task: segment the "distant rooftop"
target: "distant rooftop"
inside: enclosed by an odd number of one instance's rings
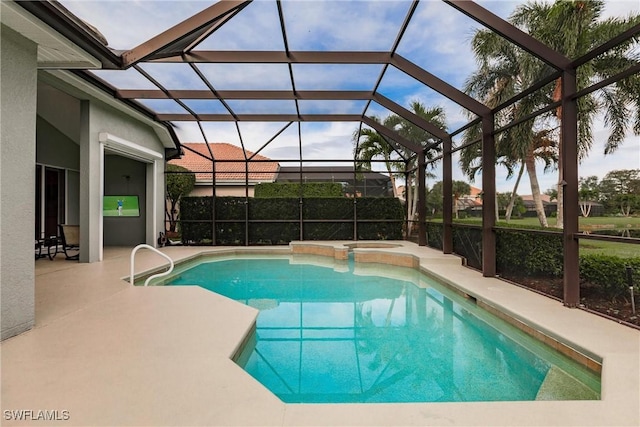
[[[216,163],[216,181],[245,181],[246,170],[245,165],[245,155],[242,148],[228,143],[208,143]],[[212,182],[212,164],[209,151],[206,143],[183,143],[184,154],[181,158],[169,161],[170,164],[178,165],[195,172],[197,182],[203,183]],[[275,181],[279,168],[279,164],[265,156],[255,155],[254,161],[248,162],[249,180],[271,182]],[[253,156],[254,152],[246,151],[246,157]],[[237,160],[232,162],[228,160]]]

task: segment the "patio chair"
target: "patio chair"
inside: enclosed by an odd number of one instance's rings
[[[67,260],[79,260],[79,252],[73,255],[69,255],[67,251],[72,249],[79,250],[79,227],[80,226],[76,225],[58,224],[59,231],[59,235],[61,242],[62,250],[64,253]],[[57,248],[56,251],[57,254]]]

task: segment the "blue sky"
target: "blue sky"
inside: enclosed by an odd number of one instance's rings
[[[389,50],[410,5],[410,1],[313,1],[291,0],[282,2],[290,50]],[[398,49],[398,53],[460,89],[476,65],[468,43],[478,24],[440,1],[427,0],[420,3]],[[124,50],[132,48],[209,6],[213,2],[195,1],[74,1],[62,0],[63,4],[78,16],[95,26],[104,34],[112,48]],[[256,0],[197,48],[205,50],[284,50],[275,1]],[[287,65],[281,64],[261,65],[203,64],[199,67],[217,89],[291,89]],[[331,89],[372,90],[382,68],[378,65],[320,65],[294,64],[297,89]],[[406,107],[413,100],[418,100],[429,106],[439,105],[445,108],[450,131],[456,129],[468,121],[463,110],[455,104],[391,66],[380,85],[379,92]],[[352,158],[351,136],[358,127],[357,123],[302,123],[303,155],[305,159]],[[620,149],[614,154],[606,157],[602,155],[607,133],[600,119],[594,126],[595,144],[589,156],[580,165],[580,176],[598,175],[601,179],[611,169],[640,168],[640,138],[629,134]],[[207,89],[185,64],[142,64],[143,68],[169,89]],[[287,123],[239,123],[242,141],[248,149],[256,151]],[[294,123],[261,153],[273,158],[296,158],[298,154],[298,128]],[[229,101],[237,113],[251,112],[296,113],[293,101]],[[361,114],[365,104],[360,101],[327,102],[307,101],[300,103],[301,113],[327,112]],[[121,88],[153,89],[152,84],[134,70],[123,72],[97,72],[101,77]],[[203,127],[210,142],[240,143],[234,123],[205,123]],[[631,12],[640,13],[640,2],[636,0],[607,1],[605,16],[625,16]],[[196,123],[176,123],[178,135],[184,143],[203,140]],[[483,6],[505,19],[519,2],[509,1],[479,1]],[[227,112],[218,100],[198,101],[190,100],[188,106],[202,113],[222,113]],[[144,104],[160,112],[186,112],[173,101],[148,100]],[[558,177],[556,172],[543,174],[540,166],[539,177],[543,190],[553,186]],[[503,170],[498,169],[498,191],[510,191],[514,180],[507,181]],[[390,112],[373,102],[366,113],[384,117]],[[530,193],[526,179],[518,192],[522,194]],[[454,167],[456,179],[463,179],[461,172]],[[474,184],[480,186],[480,176]]]

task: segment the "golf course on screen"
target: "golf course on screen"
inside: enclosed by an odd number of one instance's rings
[[[108,217],[138,217],[140,214],[138,196],[121,196],[104,196],[103,201],[103,216]]]

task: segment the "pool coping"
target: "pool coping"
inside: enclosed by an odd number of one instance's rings
[[[393,404],[283,404],[230,360],[254,326],[257,312],[244,305],[194,287],[134,287],[120,280],[128,271],[128,257],[88,265],[63,263],[61,271],[36,275],[40,298],[52,299],[61,292],[64,301],[73,295],[98,289],[98,300],[83,294],[80,302],[67,308],[56,318],[50,317],[31,331],[1,343],[3,368],[2,385],[2,409],[71,409],[72,425],[268,425],[291,426],[318,425],[492,425],[569,426],[640,425],[640,335],[638,331],[581,310],[566,308],[559,302],[495,278],[485,278],[478,272],[462,266],[461,258],[399,240],[395,248],[354,248],[354,252],[374,257],[376,252],[418,257],[420,269],[453,283],[460,292],[508,312],[514,316],[601,358],[603,363],[601,401],[549,401]],[[169,247],[161,250],[177,261],[190,259],[202,253],[262,253],[292,251],[284,247],[220,248]],[[162,261],[141,255],[140,268],[145,271],[162,269]],[[68,388],[67,383],[83,384],[85,364],[95,371],[90,384]],[[311,242],[315,246],[343,247],[353,241],[339,242]],[[135,347],[119,346],[105,348],[105,342],[120,342],[135,342]],[[42,425],[42,422],[11,422],[4,420],[3,425]],[[176,371],[175,362],[182,362],[188,370]],[[209,323],[216,325],[225,318],[224,327],[208,327]],[[148,338],[155,324],[162,329]],[[156,352],[159,346],[165,349],[166,354]],[[63,421],[50,424],[70,425]]]

